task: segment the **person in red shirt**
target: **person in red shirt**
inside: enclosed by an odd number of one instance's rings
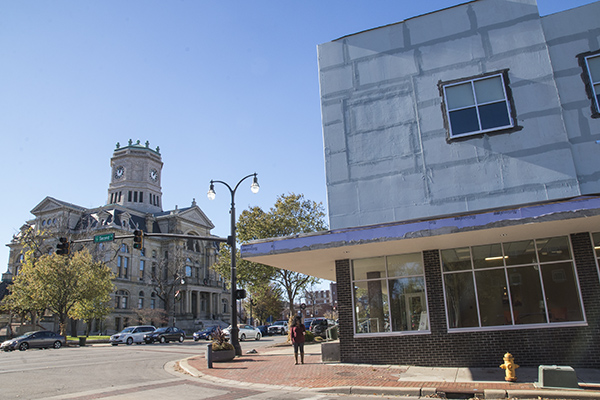
[[[301,363],[304,364],[304,354],[305,332],[305,327],[302,321],[300,316],[295,316],[293,324],[291,328],[290,334],[292,343],[294,347],[295,365],[298,365],[298,350],[300,350]]]

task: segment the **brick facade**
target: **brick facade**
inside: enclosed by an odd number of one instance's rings
[[[339,301],[341,362],[350,363],[395,364],[401,365],[495,367],[501,363],[503,354],[509,351],[513,354],[517,363],[522,366],[555,365],[568,365],[573,367],[600,368],[600,345],[598,337],[600,318],[600,282],[593,247],[589,233],[578,233],[570,236],[588,326],[528,328],[492,331],[448,333],[445,310],[439,250],[431,250],[422,252],[424,259],[428,306],[430,317],[430,333],[374,337],[355,337],[353,328],[352,289],[350,270],[350,260],[336,260],[336,269]]]

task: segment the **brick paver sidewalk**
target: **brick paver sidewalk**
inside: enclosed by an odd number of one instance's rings
[[[521,390],[535,389],[532,383],[486,382],[457,382],[423,381],[417,382],[400,380],[405,368],[394,366],[375,366],[332,364],[326,364],[321,361],[321,355],[308,353],[305,357],[305,364],[295,365],[293,354],[282,354],[260,350],[258,354],[245,354],[229,362],[213,363],[213,368],[209,370],[205,357],[199,356],[188,360],[188,364],[203,374],[223,379],[249,383],[298,387],[317,388],[352,386],[375,387],[434,387],[439,391],[454,392],[481,392],[486,389]]]

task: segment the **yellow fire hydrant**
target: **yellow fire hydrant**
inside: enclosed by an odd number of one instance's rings
[[[504,363],[499,367],[505,370],[505,380],[511,382],[515,382],[517,379],[515,370],[520,366],[515,363],[514,362],[514,358],[511,354],[507,352],[503,357]]]

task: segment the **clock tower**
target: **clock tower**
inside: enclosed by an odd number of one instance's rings
[[[161,172],[163,164],[158,146],[155,150],[149,147],[149,141],[142,145],[139,140],[135,143],[130,139],[127,146],[121,146],[118,142],[111,159],[111,180],[109,186],[107,204],[118,204],[137,211],[148,213],[162,212]]]

